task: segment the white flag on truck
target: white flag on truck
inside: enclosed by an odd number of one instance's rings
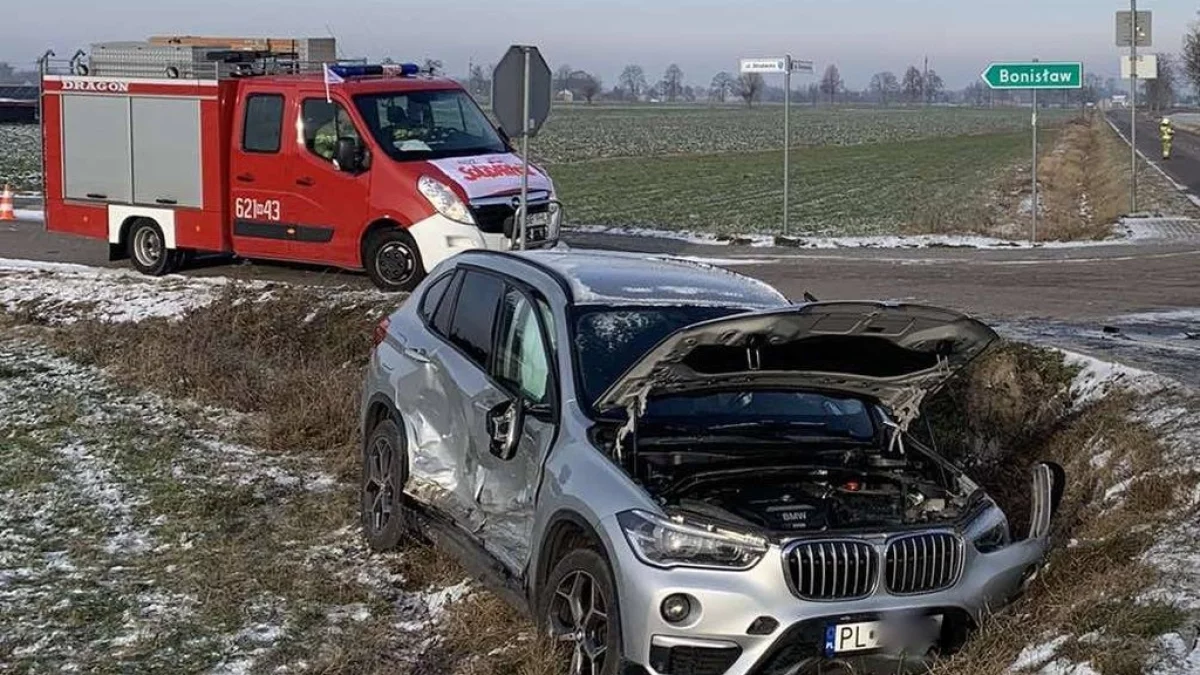
[[[328,103],[332,103],[329,87],[332,84],[340,84],[344,82],[344,78],[332,70],[332,69],[328,63],[323,64],[325,90]]]

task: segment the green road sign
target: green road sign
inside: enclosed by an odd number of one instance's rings
[[[1082,87],[1082,64],[1077,62],[1024,62],[1022,63],[993,63],[982,74],[982,78],[991,89],[1078,89]]]

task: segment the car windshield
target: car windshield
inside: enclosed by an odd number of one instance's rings
[[[747,311],[742,308],[699,306],[686,307],[585,306],[579,308],[574,321],[574,351],[586,404],[591,405],[631,366],[642,356],[671,333],[689,325]]]
[[[355,104],[378,144],[394,159],[401,161],[437,159],[447,157],[506,152],[508,148],[475,102],[463,90],[447,89],[370,94],[355,96]]]

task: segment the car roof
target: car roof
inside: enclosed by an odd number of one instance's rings
[[[331,85],[331,90],[344,92],[350,96],[364,94],[440,90],[462,90],[462,86],[452,79],[426,76],[402,77],[390,77],[347,78],[345,82]],[[310,89],[324,90],[325,85],[322,73],[294,75],[270,75],[240,80],[258,87],[268,87]]]
[[[582,251],[554,249],[492,254],[520,259],[550,272],[564,281],[570,290],[573,303],[577,305],[664,305],[683,306],[700,305],[759,309],[786,306],[791,303],[775,288],[756,279],[695,259],[643,253],[631,253],[588,250]]]

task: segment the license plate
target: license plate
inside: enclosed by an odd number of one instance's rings
[[[825,650],[827,655],[876,649],[880,648],[883,643],[883,622],[874,621],[845,624],[829,625],[826,630]]]

